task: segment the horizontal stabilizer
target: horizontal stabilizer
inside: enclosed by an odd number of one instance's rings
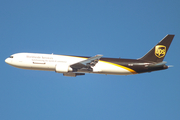
[[[164,62],[157,63],[148,65],[147,67],[159,67],[164,66],[167,62],[164,61]]]
[[[172,65],[168,65],[168,69],[170,67],[175,67]]]

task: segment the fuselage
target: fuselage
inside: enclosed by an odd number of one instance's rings
[[[57,66],[60,67],[62,66],[60,65],[71,65],[80,62],[89,58],[91,57],[77,56],[64,55],[50,54],[49,54],[29,53],[18,53],[12,55],[4,61],[7,63],[12,66],[19,68],[33,70],[55,71],[57,72]],[[70,67],[68,68],[68,72],[79,73],[91,73],[104,74],[123,75],[129,75],[141,73],[145,72],[149,72],[157,70],[167,69],[169,67],[165,66],[147,67],[148,65],[153,64],[153,62],[143,61],[144,60],[129,59],[109,58],[100,58],[98,62],[95,66],[92,67],[92,70],[82,69],[74,70],[74,69]]]

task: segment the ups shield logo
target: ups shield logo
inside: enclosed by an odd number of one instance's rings
[[[159,58],[161,58],[165,56],[166,52],[166,46],[162,45],[157,45],[155,48],[155,55]]]

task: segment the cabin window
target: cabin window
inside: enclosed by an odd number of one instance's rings
[[[10,58],[13,58],[13,56],[10,56]]]

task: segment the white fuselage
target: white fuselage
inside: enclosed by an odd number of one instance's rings
[[[14,54],[10,57],[5,60],[5,62],[12,66],[19,68],[33,70],[39,70],[52,71],[56,71],[56,67],[58,66],[60,67],[64,65],[71,65],[82,61],[88,59],[84,57],[73,56],[63,55],[47,54],[29,53],[16,53],[18,54]],[[132,71],[127,68],[123,66],[100,60],[99,61],[93,68],[93,71],[86,71],[80,70],[82,71],[76,71],[76,73],[91,73],[106,74],[123,75],[127,75],[134,74]],[[67,69],[70,70],[67,72],[73,72],[71,68]]]

